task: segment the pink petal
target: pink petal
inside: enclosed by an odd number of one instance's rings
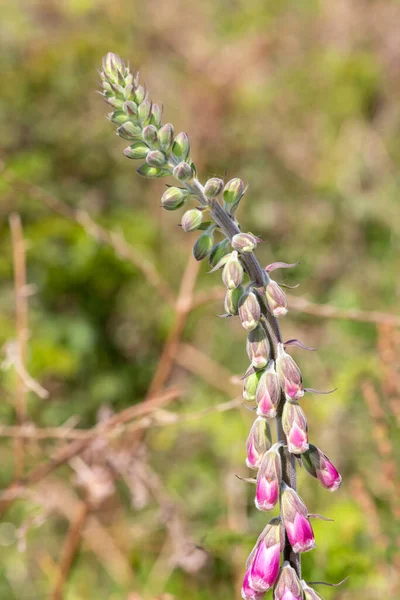
[[[268,548],[266,547],[265,543],[261,543],[258,549],[250,570],[249,579],[251,587],[260,592],[265,592],[271,588],[278,577],[280,565],[280,548],[278,543]]]

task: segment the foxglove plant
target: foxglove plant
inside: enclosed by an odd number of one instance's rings
[[[254,402],[257,415],[248,438],[246,463],[249,468],[257,470],[255,504],[260,511],[269,511],[279,502],[280,516],[271,520],[265,527],[247,561],[242,593],[243,600],[261,600],[267,590],[274,588],[274,600],[301,600],[319,598],[316,592],[300,578],[300,553],[309,551],[316,546],[307,508],[296,492],[296,461],[303,464],[308,472],[331,492],[339,488],[341,477],[326,455],[308,442],[307,421],[299,402],[304,394],[301,370],[286,350],[289,345],[305,346],[295,340],[283,343],[277,318],[287,313],[287,299],[281,286],[269,276],[276,269],[296,266],[283,263],[273,263],[262,269],[253,253],[261,239],[250,232],[241,232],[235,213],[247,189],[238,177],[226,182],[214,176],[202,185],[191,157],[188,136],[182,132],[176,135],[172,123],[162,124],[162,112],[159,106],[150,101],[147,91],[139,82],[138,73],[133,73],[119,56],[109,52],[103,59],[103,67],[100,73],[103,99],[113,108],[108,118],[116,125],[118,135],[130,143],[123,153],[129,158],[143,161],[136,171],[139,175],[149,178],[172,176],[179,184],[167,188],[161,199],[162,206],[169,211],[177,210],[192,202],[197,203],[184,213],[181,219],[181,227],[186,233],[197,230],[201,232],[193,247],[193,255],[196,260],[208,259],[213,271],[221,270],[223,283],[226,289],[224,305],[226,316],[238,315],[247,335],[246,348],[250,365],[244,377],[243,396],[245,400]],[[270,419],[276,420],[277,442],[272,446]],[[218,233],[225,237],[216,244],[214,237]]]

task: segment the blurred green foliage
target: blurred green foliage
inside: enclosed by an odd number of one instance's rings
[[[98,84],[96,68],[110,49],[138,66],[154,100],[164,104],[165,119],[189,134],[200,176],[239,176],[250,185],[238,215],[245,231],[251,230],[265,240],[258,253],[261,262],[304,260],[295,271],[282,275],[289,284],[301,282],[299,293],[316,302],[366,310],[398,311],[400,256],[399,180],[400,134],[399,3],[394,0],[275,2],[235,0],[217,2],[68,0],[15,1],[3,4],[0,36],[2,87],[0,99],[1,162],[6,176],[0,182],[1,237],[0,242],[0,345],[15,337],[13,281],[8,215],[16,209],[21,215],[28,247],[28,279],[37,288],[30,300],[29,372],[51,393],[48,401],[29,395],[28,418],[38,426],[59,426],[74,416],[82,427],[92,427],[102,406],[117,411],[144,399],[175,315],[137,268],[94,238],[78,224],[51,210],[24,182],[42,187],[68,206],[86,211],[106,228],[118,231],[154,263],[173,289],[177,290],[196,235],[180,231],[176,215],[159,210],[163,183],[141,180],[121,153],[124,145],[104,118],[108,108],[94,92]],[[283,323],[285,338],[297,337],[321,349],[313,355],[294,350],[308,385],[318,388],[340,387],[333,396],[305,398],[311,438],[338,464],[345,480],[340,492],[330,495],[300,473],[300,491],[311,511],[335,518],[335,523],[315,522],[317,549],[303,558],[304,579],[336,582],[350,575],[345,587],[322,590],[327,599],[397,599],[400,594],[399,481],[395,467],[389,474],[384,461],[396,465],[400,457],[399,413],[388,409],[398,403],[398,369],[395,352],[384,366],[380,357],[396,337],[390,330],[363,323],[324,319],[292,312]],[[243,463],[245,441],[252,417],[243,408],[151,430],[146,437],[149,460],[172,498],[177,502],[192,540],[207,552],[207,567],[191,573],[179,567],[159,580],[156,565],[167,534],[154,497],[140,505],[121,483],[115,499],[96,516],[109,530],[134,572],[132,581],[118,581],[84,541],[75,561],[64,598],[137,599],[166,591],[175,598],[228,600],[236,595],[245,559],[266,519],[252,507],[252,490],[235,481],[235,474],[248,475]],[[39,494],[18,502],[4,515],[0,528],[0,597],[6,599],[48,598],[68,523],[55,511],[46,512],[44,525],[28,527],[26,550],[17,550],[17,528],[44,511]],[[182,337],[237,375],[247,368],[243,331],[236,322],[213,318],[221,308],[210,303],[192,312]],[[186,395],[170,409],[189,414],[228,400],[221,392],[177,366],[168,383],[184,385]],[[384,414],[382,421],[387,454],[382,461],[375,423],[365,400],[365,384],[373,385]],[[2,371],[1,423],[15,424],[13,401],[15,381],[11,371]],[[13,443],[2,439],[0,483],[5,489],[13,474]],[[49,442],[28,444],[28,468],[38,462]],[[218,276],[206,276],[203,266],[197,289],[219,285]],[[67,484],[74,484],[68,467],[56,474]]]

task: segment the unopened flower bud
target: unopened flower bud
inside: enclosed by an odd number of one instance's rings
[[[244,253],[248,253],[253,252],[257,245],[257,238],[253,234],[249,233],[240,233],[233,236],[231,243],[232,247],[239,252]]]
[[[274,588],[274,600],[303,600],[303,594],[300,583],[295,570],[291,567],[290,563],[286,561],[283,565],[280,571],[279,576]]]
[[[187,163],[185,162],[181,162],[174,168],[173,172],[173,176],[180,181],[186,181],[190,180],[193,176],[193,170],[191,166]]]
[[[162,206],[167,210],[175,210],[181,207],[185,202],[188,196],[188,192],[179,188],[175,187],[169,187],[164,193],[161,199]]]
[[[260,379],[262,376],[262,371],[257,371],[252,373],[244,379],[243,384],[243,397],[245,400],[252,401],[256,399],[256,395],[257,389]]]
[[[287,535],[294,552],[299,553],[306,552],[315,548],[315,541],[313,531],[308,516],[308,512],[304,503],[295,491],[284,483],[282,483],[281,506],[282,516]]]
[[[219,195],[221,192],[223,188],[224,184],[223,180],[218,178],[210,178],[206,183],[204,187],[204,195],[209,199],[213,198]]]
[[[291,356],[285,352],[284,345],[281,343],[278,344],[278,354],[276,363],[276,367],[280,382],[281,388],[290,399],[300,399],[304,394],[301,371],[298,366]]]
[[[306,418],[303,410],[297,402],[287,402],[284,403],[282,418],[282,426],[287,438],[287,444],[289,452],[295,454],[302,454],[309,448],[308,439],[308,431]]]
[[[264,454],[268,451],[271,446],[271,433],[269,424],[265,419],[258,417],[254,422],[247,440],[246,447],[246,451],[247,455],[246,460],[246,465],[250,468],[257,469],[260,465]]]
[[[149,152],[146,157],[146,163],[152,166],[159,167],[164,166],[166,162],[166,158],[163,152],[156,150]]]
[[[151,102],[146,98],[139,104],[138,109],[138,115],[139,119],[143,126],[149,124],[151,115]]]
[[[336,491],[340,486],[342,480],[341,476],[329,459],[320,449],[315,446],[310,444],[309,448],[302,456],[302,463],[306,470],[314,477],[316,477],[323,486],[330,491]]]
[[[149,149],[147,145],[143,142],[138,141],[131,145],[127,147],[124,151],[125,156],[131,159],[141,159],[146,158],[147,154],[149,153]]]
[[[221,259],[229,253],[229,249],[230,243],[228,239],[226,238],[214,246],[209,256],[209,262],[212,267],[215,267],[219,263]]]
[[[123,110],[126,114],[128,117],[134,116],[134,118],[137,114],[138,110],[136,103],[132,101],[125,101],[123,105]]]
[[[322,600],[322,597],[312,588],[303,580],[301,580],[301,585],[303,590],[304,596],[304,600]]]
[[[275,518],[270,521],[260,536],[247,561],[247,567],[249,570],[249,582],[252,589],[264,593],[272,587],[277,579],[279,573],[280,559],[280,555],[284,545],[284,532],[280,518]]]
[[[181,224],[182,227],[185,232],[190,232],[195,230],[199,228],[202,222],[202,212],[197,209],[192,209],[185,212],[182,217]]]
[[[188,159],[190,151],[190,146],[188,137],[186,133],[182,132],[175,137],[172,147],[172,154],[177,158],[182,161],[186,161]]]
[[[119,136],[123,138],[128,140],[132,140],[138,138],[141,134],[141,128],[137,125],[133,124],[131,121],[127,121],[127,122],[118,127],[117,132]]]
[[[273,361],[269,361],[267,368],[262,374],[256,392],[257,414],[260,416],[267,418],[274,418],[277,413],[277,409],[280,399],[281,391],[277,374],[275,370]]]
[[[130,116],[126,114],[122,111],[114,111],[114,113],[112,113],[111,118],[110,117],[111,122],[117,125],[121,125],[125,123],[130,120]]]
[[[161,122],[162,114],[161,109],[158,104],[154,103],[153,102],[151,109],[151,123],[157,127],[157,128],[160,126]]]
[[[213,246],[213,237],[209,232],[204,232],[196,241],[193,247],[193,255],[196,260],[199,261],[203,260],[210,252]]]
[[[245,600],[263,600],[264,596],[264,593],[255,591],[250,584],[250,567],[246,572],[243,582],[241,593],[241,597]]]
[[[168,152],[171,148],[173,140],[174,132],[173,124],[167,123],[158,130],[158,140],[161,148],[164,152]]]
[[[268,362],[270,350],[270,346],[266,332],[263,326],[258,325],[255,329],[249,332],[246,345],[247,354],[254,368],[259,369],[264,368]]]
[[[102,64],[103,70],[104,75],[113,79],[116,79],[118,75],[118,71],[122,72],[124,69],[124,63],[122,59],[117,55],[111,52],[104,56]]]
[[[135,88],[134,99],[136,104],[139,105],[142,103],[146,95],[146,91],[144,87],[145,86],[139,85]]]
[[[222,280],[224,284],[227,289],[233,289],[237,287],[242,284],[244,273],[243,268],[241,263],[238,257],[238,253],[236,251],[232,252],[224,266],[222,274]]]
[[[224,303],[224,308],[227,314],[234,316],[238,314],[239,304],[240,299],[243,293],[243,289],[242,286],[237,287],[239,288],[229,289],[226,292]]]
[[[153,146],[157,143],[158,139],[157,130],[155,126],[153,125],[147,125],[143,130],[142,135],[143,139],[148,145]]]
[[[260,465],[257,477],[255,504],[258,509],[264,511],[268,511],[272,509],[278,501],[282,476],[281,458],[277,447],[272,447],[264,456]]]
[[[240,302],[239,309],[239,315],[242,325],[246,330],[250,331],[254,330],[257,326],[259,322],[261,315],[260,305],[256,296],[254,292],[249,292],[244,294]]]
[[[224,188],[223,195],[223,199],[226,203],[231,205],[235,204],[239,202],[244,193],[245,189],[244,183],[238,178],[234,178],[227,182]]]
[[[284,316],[287,312],[287,301],[286,296],[279,284],[273,280],[270,280],[266,287],[266,297],[269,309],[275,317]]]

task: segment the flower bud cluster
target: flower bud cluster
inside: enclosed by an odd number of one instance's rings
[[[296,265],[278,262],[269,264],[263,272],[252,254],[261,240],[253,234],[240,232],[234,214],[246,190],[244,182],[235,177],[226,183],[218,177],[211,177],[203,187],[197,179],[195,164],[191,161],[188,135],[182,132],[175,135],[173,124],[162,124],[162,112],[159,106],[150,101],[146,89],[139,83],[138,74],[131,73],[121,58],[110,52],[104,58],[101,74],[101,94],[114,111],[108,117],[116,125],[118,135],[130,143],[123,153],[127,158],[145,161],[137,168],[138,175],[155,178],[173,175],[178,182],[176,186],[168,187],[161,199],[162,207],[170,211],[180,209],[190,200],[197,200],[201,205],[185,211],[180,221],[184,232],[202,231],[193,246],[193,254],[196,260],[208,259],[213,271],[222,269],[222,280],[226,290],[224,305],[226,316],[238,315],[247,336],[246,349],[250,364],[243,381],[243,399],[255,403],[256,417],[246,443],[246,463],[249,468],[257,470],[255,504],[260,511],[269,511],[279,503],[281,515],[268,523],[249,556],[241,596],[246,600],[261,600],[272,587],[275,600],[318,600],[318,594],[303,581],[299,581],[296,565],[280,558],[314,549],[315,540],[307,508],[289,481],[287,470],[290,454],[295,455],[307,471],[331,492],[337,490],[341,482],[341,476],[325,454],[309,442],[306,417],[299,403],[305,392],[300,369],[282,342],[276,320],[287,313],[287,300],[280,284],[270,278],[269,273],[277,269],[292,267]],[[278,419],[280,439],[273,445],[269,421],[272,417]],[[214,232],[223,232],[226,238],[214,245]],[[204,214],[209,214],[213,220],[204,223]],[[245,274],[249,275],[250,283],[244,284]]]

